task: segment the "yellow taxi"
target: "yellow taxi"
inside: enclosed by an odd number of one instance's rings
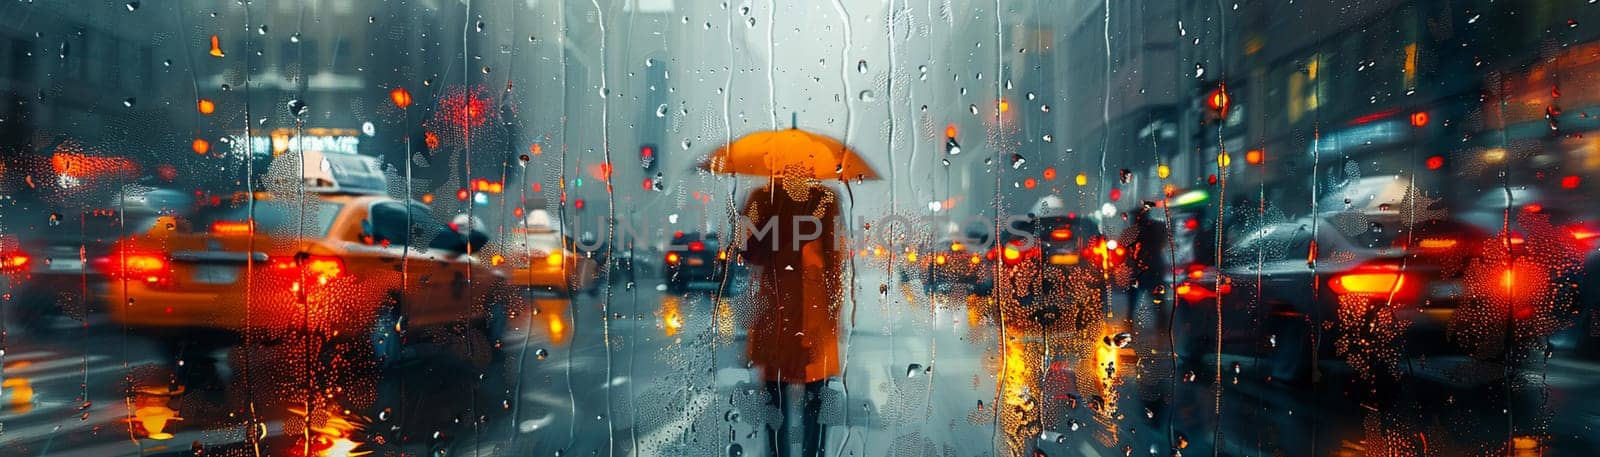
[[[403,331],[467,323],[482,331],[492,342],[500,338],[506,319],[504,276],[467,253],[477,238],[441,224],[421,202],[397,200],[381,193],[369,178],[377,171],[376,161],[362,156],[305,154],[306,191],[242,198],[198,210],[191,218],[156,226],[149,232],[122,238],[100,263],[112,279],[104,292],[112,321],[169,343],[217,333],[232,338],[250,331],[268,337],[312,333],[364,344],[381,364],[399,359]],[[347,182],[366,180],[365,186],[350,186]]]
[[[501,249],[509,286],[520,289],[564,293],[594,291],[597,285],[598,263],[594,258],[582,254],[575,243],[561,232],[551,228],[548,213],[543,210],[532,210],[522,222],[512,229]]]

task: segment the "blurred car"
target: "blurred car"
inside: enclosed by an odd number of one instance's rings
[[[593,292],[597,286],[598,263],[592,258],[580,254],[576,245],[559,231],[550,226],[550,218],[545,210],[532,210],[520,225],[512,229],[503,247],[509,285],[513,287],[561,293],[579,292]]]
[[[680,294],[695,288],[706,288],[730,294],[741,293],[748,284],[750,272],[722,242],[718,233],[692,233],[676,232],[664,255],[664,282],[669,293]]]
[[[107,255],[113,243],[123,236],[145,232],[157,225],[171,222],[171,214],[187,211],[192,203],[180,192],[165,189],[139,188],[131,190],[135,193],[118,199],[105,208],[82,212],[74,217],[51,216],[47,228],[36,231],[34,236],[9,239],[0,260],[0,270],[13,277],[12,298],[7,318],[29,331],[47,332],[62,324],[62,319],[83,320],[103,310],[104,306],[91,291],[105,281],[104,273],[94,267],[94,261]]]
[[[1221,328],[1224,350],[1268,350],[1275,379],[1304,380],[1311,372],[1313,360],[1373,356],[1382,351],[1394,353],[1402,342],[1411,348],[1447,349],[1450,320],[1467,291],[1464,283],[1467,264],[1465,247],[1482,236],[1465,224],[1445,218],[1410,222],[1395,214],[1340,211],[1264,226],[1230,246],[1218,273],[1204,268],[1190,269],[1175,290],[1180,306],[1209,308],[1219,299],[1224,322],[1258,324],[1216,326],[1214,313],[1193,313],[1183,347],[1201,351],[1216,344],[1214,329]],[[1310,346],[1314,335],[1322,335],[1316,347]],[[1344,351],[1334,349],[1343,337]]]
[[[487,235],[461,233],[436,220],[423,203],[391,199],[378,188],[339,185],[343,174],[377,170],[364,156],[306,154],[305,159],[306,193],[280,200],[264,194],[198,210],[193,217],[119,240],[100,266],[113,279],[103,291],[112,320],[133,332],[153,337],[175,352],[187,344],[226,345],[246,332],[269,338],[308,333],[333,336],[344,347],[365,351],[381,366],[400,360],[404,343],[416,338],[401,336],[400,329],[428,329],[467,322],[491,341],[499,339],[505,325],[504,276],[466,253],[474,248],[469,240]]]
[[[610,257],[610,264],[605,267],[609,272],[605,279],[612,284],[637,284],[640,278],[652,277],[660,274],[663,251],[655,246],[644,246],[631,245],[617,249]]]
[[[952,237],[939,240],[923,248],[918,260],[925,273],[923,283],[926,293],[947,292],[956,291],[958,286],[967,292],[983,296],[990,295],[994,285],[994,272],[993,263],[996,254],[991,250],[984,249],[981,245],[968,245],[972,238],[961,239]]]
[[[1124,262],[1125,249],[1103,235],[1095,222],[1066,211],[1058,197],[1047,196],[1034,206],[1029,219],[1015,224],[1000,234],[994,297],[1006,315],[1005,322],[1015,330],[1028,331],[1051,330],[1063,325],[1071,329],[1081,329],[1091,316],[1101,317],[1106,285],[1112,271]]]
[[[1484,232],[1497,234],[1478,250],[1495,257],[1496,263],[1504,263],[1506,258],[1513,259],[1513,266],[1506,270],[1508,278],[1515,276],[1517,295],[1533,294],[1542,284],[1570,285],[1574,288],[1554,288],[1568,293],[1543,296],[1542,300],[1552,303],[1564,318],[1571,309],[1572,320],[1556,323],[1561,329],[1549,339],[1553,348],[1587,355],[1600,347],[1600,326],[1594,318],[1600,302],[1600,275],[1593,274],[1600,265],[1600,221],[1589,214],[1586,202],[1560,198],[1560,194],[1545,192],[1536,187],[1512,186],[1486,190],[1459,218]]]

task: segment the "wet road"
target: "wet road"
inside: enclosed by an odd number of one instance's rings
[[[19,332],[9,335],[5,354],[0,443],[5,455],[195,455],[296,455],[306,436],[284,432],[303,419],[306,404],[330,448],[314,455],[393,450],[420,455],[441,451],[460,455],[766,455],[764,423],[774,419],[761,384],[744,362],[744,344],[733,299],[714,300],[707,290],[673,298],[648,283],[598,296],[533,300],[500,347],[498,361],[480,345],[425,345],[412,349],[408,362],[374,377],[284,369],[286,380],[251,377],[241,359],[270,364],[295,355],[290,343],[263,342],[247,353],[238,347],[215,354],[217,372],[198,370],[177,377],[152,345],[102,322],[58,329],[47,339]],[[992,319],[970,312],[967,301],[944,294],[923,295],[919,284],[892,282],[887,294],[858,291],[843,382],[830,383],[824,417],[834,455],[1005,455],[1037,447],[1049,455],[1210,454],[1214,443],[1227,456],[1317,450],[1316,454],[1357,454],[1389,444],[1418,442],[1447,454],[1538,442],[1556,453],[1596,447],[1588,428],[1600,418],[1590,402],[1566,400],[1600,394],[1600,364],[1562,356],[1516,371],[1511,389],[1500,379],[1472,379],[1465,374],[1491,372],[1459,358],[1412,359],[1403,387],[1363,391],[1336,370],[1317,387],[1283,385],[1266,379],[1264,362],[1235,354],[1221,357],[1220,402],[1213,379],[1219,363],[1212,355],[1175,368],[1138,338],[1127,347],[1097,349],[1096,362],[1116,360],[1123,369],[1111,378],[1064,355],[1043,351],[1043,341],[1026,335],[1001,336]],[[274,386],[318,385],[328,401],[306,401],[304,391]],[[198,356],[185,360],[184,371],[206,362]],[[877,273],[861,277],[860,284],[880,284]],[[261,440],[246,440],[252,428]]]

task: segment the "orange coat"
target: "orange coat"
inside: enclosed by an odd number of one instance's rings
[[[753,267],[756,286],[751,294],[750,323],[747,348],[749,360],[761,368],[763,380],[796,383],[816,382],[840,373],[838,339],[839,311],[843,288],[841,275],[842,259],[837,247],[843,245],[836,229],[840,211],[836,192],[822,185],[790,183],[789,186],[764,187],[753,191],[747,199],[742,213],[753,226],[740,226],[745,259]],[[820,230],[819,236],[794,248],[799,234],[809,235]],[[758,232],[774,217],[777,224],[763,234],[751,232],[752,227]],[[821,222],[820,229],[813,223],[797,215],[811,215]]]

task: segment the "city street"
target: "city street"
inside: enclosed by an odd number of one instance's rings
[[[831,448],[841,455],[992,455],[1035,446],[1048,455],[1119,456],[1131,451],[1163,456],[1170,445],[1187,454],[1218,452],[1230,455],[1273,454],[1313,443],[1326,454],[1361,454],[1376,426],[1387,439],[1432,441],[1443,450],[1489,449],[1505,441],[1464,441],[1471,436],[1502,436],[1507,413],[1551,417],[1541,441],[1555,451],[1575,451],[1596,445],[1584,430],[1600,418],[1600,411],[1562,400],[1600,393],[1600,364],[1557,357],[1541,368],[1517,374],[1534,384],[1516,389],[1518,411],[1487,410],[1463,400],[1504,394],[1494,380],[1466,380],[1450,374],[1460,360],[1431,360],[1411,374],[1404,394],[1355,402],[1328,387],[1308,395],[1291,386],[1267,382],[1249,357],[1223,356],[1222,398],[1215,396],[1212,362],[1180,369],[1197,372],[1191,381],[1155,360],[1140,360],[1137,342],[1116,356],[1135,371],[1119,373],[1112,390],[1084,390],[1083,376],[1071,363],[1037,363],[999,354],[998,333],[990,318],[976,319],[945,293],[925,297],[915,283],[897,284],[893,301],[878,295],[859,297],[846,374],[830,386],[824,413]],[[339,411],[354,427],[352,450],[540,455],[740,455],[763,455],[768,445],[763,427],[773,419],[764,388],[744,361],[744,329],[716,314],[709,290],[676,297],[655,291],[651,281],[633,290],[613,289],[609,320],[602,319],[601,296],[538,299],[501,346],[506,360],[475,370],[461,350],[418,349],[415,359],[378,379],[376,390],[393,392],[365,410]],[[27,333],[12,335],[6,349],[4,413],[0,444],[7,454],[47,456],[180,455],[230,450],[277,455],[294,452],[298,436],[284,436],[282,422],[296,420],[293,398],[254,410],[266,431],[260,441],[248,442],[244,418],[225,407],[247,381],[236,371],[225,373],[226,392],[213,392],[179,381],[169,387],[170,372],[148,343],[101,322],[57,331],[81,333],[68,345],[34,342]],[[1402,414],[1379,414],[1400,408],[1430,410],[1449,422],[1417,422]],[[1109,417],[1089,404],[1115,397]],[[870,273],[863,283],[878,282],[882,273]]]

